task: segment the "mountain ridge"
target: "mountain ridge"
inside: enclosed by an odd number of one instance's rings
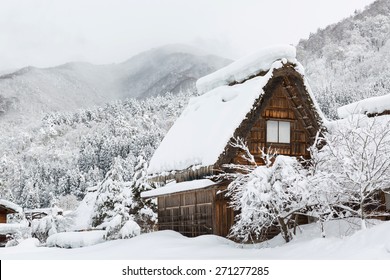
[[[211,55],[192,47],[181,45],[169,45],[143,52],[121,63],[98,65],[86,62],[70,62],[53,67],[41,68],[30,66],[0,76],[0,116],[10,111],[14,111],[24,114],[33,115],[53,111],[70,111],[84,107],[99,105],[119,99],[130,98],[145,98],[164,94],[168,92],[175,94],[181,91],[195,91],[195,81],[200,77],[216,70],[231,62],[229,59]]]

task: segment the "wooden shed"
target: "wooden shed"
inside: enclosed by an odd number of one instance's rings
[[[22,211],[21,207],[9,201],[4,199],[0,199],[0,223],[7,223],[7,215],[17,213]]]
[[[229,206],[229,202],[224,193],[230,181],[212,182],[209,178],[225,169],[224,164],[235,163],[245,164],[240,155],[240,151],[229,144],[233,139],[240,138],[244,139],[259,165],[262,164],[261,150],[274,149],[278,154],[309,158],[308,148],[313,143],[317,133],[322,127],[322,115],[311,93],[303,72],[303,67],[295,60],[295,48],[289,46],[264,49],[256,54],[234,63],[210,75],[200,79],[197,83],[198,91],[201,95],[191,100],[186,108],[167,134],[151,159],[148,172],[153,180],[167,185],[158,189],[142,193],[143,197],[158,197],[158,221],[159,229],[171,229],[190,237],[206,234],[213,234],[227,236],[234,221],[235,213]]]
[[[2,246],[7,240],[7,235],[13,233],[13,228],[12,228],[7,225],[5,225],[7,222],[7,215],[11,214],[20,213],[22,212],[22,208],[17,205],[7,200],[1,199],[0,200],[0,246]]]

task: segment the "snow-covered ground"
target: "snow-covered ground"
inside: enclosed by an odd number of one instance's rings
[[[125,259],[226,259],[297,259],[301,260],[314,259],[325,259],[329,260],[340,259],[390,259],[390,222],[384,222],[367,229],[356,231],[356,223],[341,221],[333,221],[325,226],[326,238],[321,238],[319,224],[312,224],[301,227],[299,233],[293,241],[285,245],[280,235],[265,243],[253,245],[240,245],[224,238],[212,235],[189,238],[185,237],[174,231],[163,231],[140,235],[131,239],[110,241],[87,247],[71,249],[37,247],[35,241],[31,239],[25,241],[16,247],[0,248],[0,259],[59,259],[63,260],[76,259],[110,259],[114,260]]]

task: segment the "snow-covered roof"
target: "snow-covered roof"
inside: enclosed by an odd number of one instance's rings
[[[345,118],[353,114],[379,114],[387,110],[390,110],[390,94],[374,97],[369,98],[359,101],[341,107],[337,110],[339,118]]]
[[[272,68],[273,63],[278,60],[285,59],[289,62],[296,63],[296,50],[294,46],[286,45],[276,45],[274,46],[266,47],[252,54],[240,59],[217,71],[199,79],[196,84],[198,93],[202,94],[217,87],[230,84],[234,82],[241,82],[252,76],[264,71],[267,71]]]
[[[187,107],[168,132],[153,156],[149,164],[148,174],[159,174],[191,168],[196,169],[202,167],[207,167],[215,164],[239,126],[254,106],[256,100],[263,95],[265,87],[273,75],[273,71],[282,67],[289,62],[294,62],[295,70],[303,76],[304,68],[295,60],[295,48],[290,46],[266,48],[254,55],[249,56],[199,80],[197,85],[201,91],[212,88],[209,92],[191,99]],[[320,117],[324,117],[312,94],[305,78],[303,77],[306,88]],[[250,78],[244,82],[230,85],[233,80],[241,81]],[[259,70],[263,74],[252,78]]]
[[[0,207],[3,206],[5,208],[15,212],[20,213],[22,212],[22,208],[16,204],[7,200],[3,199],[0,199]]]
[[[243,83],[232,86],[221,86],[201,96],[191,99],[187,107],[171,128],[155,152],[149,164],[148,173],[153,174],[160,173],[165,171],[182,170],[192,166],[197,167],[213,165],[223,151],[234,132],[251,109],[255,101],[263,92],[262,88],[264,87],[272,74],[270,71],[266,76],[254,78]],[[279,62],[278,67],[282,64]]]
[[[163,187],[141,193],[141,197],[145,198],[152,197],[180,192],[192,190],[202,189],[216,184],[216,183],[208,179],[199,179],[201,180],[196,180],[177,183],[175,182],[171,182],[169,183]]]

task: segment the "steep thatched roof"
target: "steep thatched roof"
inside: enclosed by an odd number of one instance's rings
[[[191,99],[186,108],[167,134],[151,159],[148,174],[160,174],[185,171],[190,173],[201,169],[206,173],[210,171],[210,167],[226,163],[234,153],[229,144],[233,137],[246,135],[255,119],[259,117],[259,113],[267,98],[267,93],[271,92],[275,85],[283,83],[287,89],[292,90],[310,107],[309,113],[312,120],[312,130],[311,134],[315,134],[321,124],[323,116],[311,93],[303,72],[303,68],[292,55],[291,46],[287,46],[287,50],[281,49],[279,57],[273,50],[272,55],[260,54],[263,60],[268,58],[272,61],[261,62],[257,61],[256,65],[267,65],[268,69],[257,69],[250,65],[250,72],[244,67],[245,63],[236,63],[237,67],[229,66],[199,80],[198,84],[202,89],[217,86],[201,96]],[[232,81],[233,77],[239,77],[239,81]],[[288,58],[282,57],[287,54]]]

